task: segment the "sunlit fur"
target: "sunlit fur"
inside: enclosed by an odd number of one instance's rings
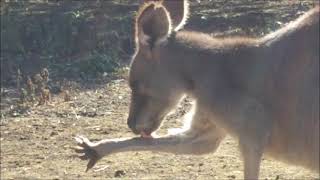
[[[89,159],[88,168],[93,167],[97,160],[111,153],[130,151],[149,151],[168,152],[176,154],[192,154],[197,155],[216,151],[220,143],[228,133],[239,140],[239,148],[243,157],[245,179],[258,179],[261,159],[263,154],[269,155],[274,158],[295,165],[300,165],[319,173],[319,5],[283,28],[261,38],[234,37],[216,38],[198,32],[178,31],[172,34],[172,29],[176,29],[184,18],[186,5],[180,2],[181,7],[175,13],[168,13],[168,10],[177,8],[177,4],[170,0],[165,0],[155,3],[148,3],[141,8],[136,19],[135,29],[136,49],[130,68],[129,83],[132,92],[128,124],[134,133],[148,134],[157,130],[160,126],[164,117],[176,106],[184,95],[188,95],[194,99],[194,105],[182,129],[171,131],[171,134],[152,139],[148,138],[134,138],[110,140],[104,140],[94,143],[83,137],[78,137],[79,153],[85,153],[83,157]],[[178,16],[171,19],[170,14]]]
[[[183,27],[186,23],[188,18],[189,18],[189,1],[187,0],[172,0],[174,1],[163,0],[163,4],[167,9],[169,12],[172,19],[173,25],[175,27],[174,30],[177,31],[183,28]],[[184,8],[181,8],[182,7]]]
[[[159,127],[164,117],[178,102],[185,93],[195,99],[195,104],[193,120],[188,123],[190,129],[186,131],[198,135],[210,129],[212,139],[222,140],[226,133],[238,138],[241,152],[244,157],[245,178],[257,178],[262,154],[266,153],[278,159],[315,170],[319,169],[319,45],[319,6],[282,28],[262,38],[233,37],[215,38],[203,33],[195,32],[181,31],[171,34],[171,28],[178,30],[180,25],[184,23],[186,17],[181,15],[181,22],[172,27],[167,11],[170,5],[169,1],[162,3],[149,3],[143,6],[138,14],[135,27],[137,48],[131,65],[129,82],[133,92],[128,121],[130,128],[136,133],[143,131],[153,132]],[[163,17],[156,19],[152,22],[139,20],[149,16],[153,18],[155,14]],[[210,145],[210,139],[206,139],[205,146],[198,147],[205,151],[206,147]],[[148,27],[148,33],[144,32],[140,27]],[[145,37],[153,39],[146,43]],[[162,28],[151,28],[160,24]],[[180,10],[185,15],[187,11]],[[156,9],[147,10],[151,7]],[[220,143],[215,143],[216,147]]]

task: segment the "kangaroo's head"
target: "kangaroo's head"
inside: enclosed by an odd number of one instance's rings
[[[129,84],[132,91],[130,109],[128,120],[128,125],[135,134],[149,135],[160,127],[161,122],[168,113],[179,101],[183,95],[178,76],[175,75],[175,71],[169,68],[170,64],[170,51],[167,46],[172,31],[177,30],[182,27],[185,21],[187,12],[187,0],[175,1],[168,0],[168,1],[149,2],[140,8],[135,23],[135,33],[136,51],[131,64],[129,79]],[[174,9],[172,14],[176,14],[174,18],[170,17],[169,9]]]

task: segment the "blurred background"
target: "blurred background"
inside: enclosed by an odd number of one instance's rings
[[[80,1],[62,0],[1,0],[1,85],[14,85],[18,69],[25,75],[32,75],[44,67],[48,68],[51,78],[72,78],[86,80],[108,73],[114,72],[117,68],[128,64],[134,49],[132,39],[133,18],[139,5],[144,0],[84,0]],[[287,22],[295,18],[311,7],[316,2],[311,0],[276,0],[272,1],[240,0],[192,0],[191,5],[191,14],[185,29],[206,32],[216,36],[231,35],[261,36],[283,26]]]

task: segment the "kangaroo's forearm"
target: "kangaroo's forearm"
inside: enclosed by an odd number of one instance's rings
[[[114,139],[108,140],[108,139],[100,141],[94,144],[94,148],[100,156],[105,156],[109,154],[114,153],[133,151],[150,151],[165,152],[177,154],[200,154],[207,153],[216,149],[222,139],[212,140],[208,141],[206,136],[189,136],[185,134],[178,134],[176,135],[171,135],[155,138],[130,138]]]

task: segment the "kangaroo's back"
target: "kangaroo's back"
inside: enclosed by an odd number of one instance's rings
[[[264,38],[267,52],[271,55],[269,61],[273,64],[270,69],[271,78],[269,86],[266,89],[274,115],[275,119],[270,146],[271,153],[281,155],[279,158],[317,170],[319,169],[319,6],[310,11],[287,27]]]

